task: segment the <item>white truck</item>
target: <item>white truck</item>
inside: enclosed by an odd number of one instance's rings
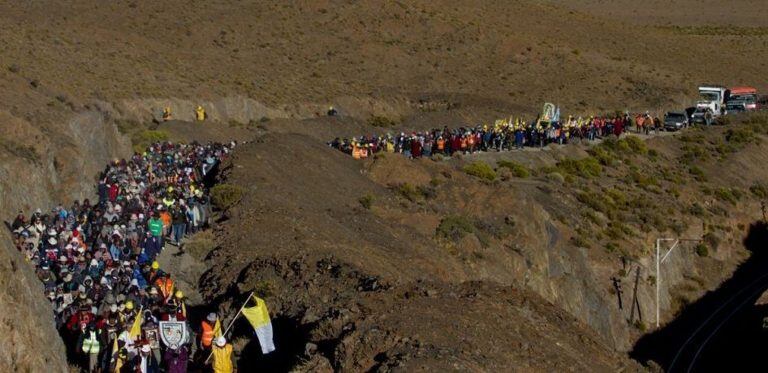
[[[729,98],[730,92],[727,88],[720,86],[711,85],[707,86],[701,86],[698,88],[700,98],[696,106],[697,110],[709,111],[713,117],[716,117],[725,114],[726,107],[726,103]]]

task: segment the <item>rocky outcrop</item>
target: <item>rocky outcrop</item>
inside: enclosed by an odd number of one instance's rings
[[[13,136],[4,136],[0,144],[0,213],[8,224],[21,209],[27,216],[36,208],[49,208],[60,202],[68,203],[73,200],[94,197],[94,178],[103,165],[111,159],[131,155],[128,141],[121,136],[114,125],[105,120],[105,115],[96,111],[87,111],[75,114],[69,121],[36,125],[25,119],[0,111],[0,131]],[[34,269],[17,251],[5,226],[0,232],[0,335],[0,371],[40,372],[44,371],[63,372],[68,370],[64,346],[54,326],[52,308],[44,296],[42,285],[34,274]]]

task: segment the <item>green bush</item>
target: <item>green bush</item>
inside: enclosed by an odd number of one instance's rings
[[[566,158],[559,162],[558,162],[556,167],[563,173],[567,175],[577,176],[585,178],[599,177],[602,172],[602,167],[599,161],[593,157],[587,157],[577,160],[570,158]]]
[[[211,195],[212,201],[220,210],[226,210],[230,208],[240,201],[244,193],[243,188],[237,185],[229,184],[221,184],[214,186],[211,190]]]
[[[697,202],[694,202],[688,210],[688,212],[692,215],[697,216],[701,216],[705,215],[706,211],[702,205]]]
[[[453,242],[457,242],[469,234],[474,234],[475,236],[483,247],[488,247],[490,244],[490,238],[487,233],[480,229],[482,225],[482,222],[476,220],[465,216],[457,215],[449,215],[442,219],[436,229],[435,234],[438,238]]]
[[[417,201],[421,196],[421,195],[417,187],[409,183],[404,183],[397,186],[395,190],[397,194],[406,199],[412,202]]]
[[[700,167],[693,165],[689,168],[689,173],[694,176],[694,178],[698,181],[706,181],[706,176],[704,172]]]
[[[485,180],[489,181],[493,181],[496,179],[497,175],[495,171],[491,166],[484,162],[480,161],[476,161],[466,165],[465,165],[463,169],[465,173],[479,178]]]
[[[446,239],[452,241],[458,241],[467,235],[475,232],[475,227],[472,220],[467,217],[459,215],[450,215],[442,219],[436,230],[436,235],[440,238]]]
[[[546,178],[551,181],[559,183],[563,183],[565,180],[564,176],[561,173],[557,172],[551,172],[546,174]]]
[[[720,187],[715,190],[714,193],[717,198],[735,205],[740,199],[742,195],[741,192],[734,188],[730,188]]]
[[[700,242],[697,246],[696,244],[695,250],[696,254],[701,257],[707,257],[709,253],[709,249],[708,248],[705,244],[701,243]]]
[[[374,115],[369,118],[368,117],[367,124],[374,127],[381,127],[386,128],[396,126],[397,122],[393,120],[383,116],[378,116]]]
[[[750,186],[750,191],[755,197],[763,199],[767,197],[768,197],[768,189],[764,184],[757,182]]]
[[[610,242],[605,245],[605,247],[606,251],[610,253],[617,251],[619,248],[618,244],[617,244],[613,242]]]
[[[520,178],[526,178],[530,176],[529,170],[523,165],[513,161],[502,160],[497,162],[497,166],[501,168],[506,168],[510,170],[513,176]]]
[[[358,200],[362,207],[366,209],[370,209],[372,206],[375,199],[374,195],[368,194],[367,194],[359,198],[359,200]]]
[[[751,129],[747,128],[734,128],[726,131],[725,136],[726,141],[733,144],[742,145],[747,145],[754,142],[755,143],[760,142],[756,135]]]
[[[646,144],[643,140],[636,136],[628,136],[618,142],[625,141],[628,146],[630,150],[633,154],[644,154],[648,153],[648,149]]]

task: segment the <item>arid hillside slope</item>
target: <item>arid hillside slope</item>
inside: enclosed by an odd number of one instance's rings
[[[547,318],[562,315],[545,301],[565,310],[582,325],[573,328],[588,339],[596,332],[602,364],[608,371],[623,364],[610,350],[626,350],[640,329],[626,325],[606,282],[614,273],[629,281],[629,273],[617,271],[618,248],[627,235],[635,260],[649,243],[608,223],[604,216],[639,207],[621,199],[590,205],[587,187],[593,192],[610,179],[612,185],[645,182],[624,162],[619,171],[607,167],[608,179],[585,181],[565,174],[566,188],[547,179],[543,171],[534,179],[504,179],[500,185],[477,182],[460,170],[467,160],[407,162],[390,156],[361,165],[322,146],[333,137],[380,131],[365,124],[371,114],[383,115],[399,123],[393,130],[479,122],[514,113],[534,114],[545,100],[560,104],[565,112],[586,114],[611,110],[659,110],[691,104],[697,83],[750,84],[763,88],[768,52],[760,1],[740,1],[745,7],[703,7],[680,23],[688,28],[670,28],[682,12],[674,2],[654,2],[652,9],[666,16],[648,22],[648,11],[628,2],[581,1],[561,4],[532,1],[366,1],[332,0],[283,2],[175,1],[155,2],[125,1],[6,2],[0,5],[0,214],[8,221],[21,209],[28,210],[92,196],[93,176],[108,160],[130,154],[131,146],[146,142],[145,130],[164,106],[172,107],[175,119],[190,120],[194,106],[204,105],[213,124],[202,131],[186,122],[172,122],[160,127],[175,139],[253,139],[263,142],[244,146],[228,176],[249,191],[220,233],[223,241],[208,264],[216,269],[205,277],[209,298],[228,306],[233,288],[225,286],[253,262],[275,255],[281,261],[302,253],[308,266],[329,255],[353,269],[392,284],[394,294],[425,278],[437,282],[436,309],[455,305],[450,292],[463,295],[463,281],[479,281],[493,306],[524,292]],[[709,173],[714,185],[695,198],[729,201],[735,198],[717,188],[737,185],[746,195],[754,180],[741,179],[736,165],[722,178],[718,166],[708,163],[693,169],[687,163],[657,177],[665,180],[656,192],[670,192],[671,184]],[[40,325],[40,335],[19,332],[10,349],[0,342],[3,351],[19,351],[16,369],[37,371],[46,366],[64,367],[64,361],[23,360],[25,348],[48,343],[43,301],[29,298],[20,303],[0,302],[0,306],[18,307],[40,317],[24,320],[24,325]],[[690,298],[728,272],[733,258],[728,250],[713,253],[721,261],[691,257],[674,267]],[[554,371],[562,366],[540,360],[547,352],[530,345],[529,361],[510,350],[497,351],[485,366],[459,352],[429,355],[435,365],[444,356],[462,356],[464,366],[489,368],[512,361]],[[434,242],[436,229],[449,214],[471,216],[480,228],[457,242]],[[586,157],[584,147],[509,156],[532,169],[555,166],[563,157]],[[698,156],[672,140],[653,140],[649,146],[661,155],[656,164]],[[711,220],[728,210],[734,225],[753,216],[744,199],[733,207],[699,203]],[[562,209],[577,217],[586,204],[595,211],[595,221],[575,234]],[[759,173],[763,153],[743,151],[727,159]],[[558,335],[570,346],[569,325],[549,320],[546,329],[525,336]],[[402,302],[385,294],[383,304],[417,311],[428,307],[429,299]],[[681,199],[664,197],[665,208],[701,212],[683,193]],[[322,353],[330,363],[371,365],[371,350],[356,358],[335,357]],[[599,250],[616,240],[609,258],[578,247],[587,244]],[[343,119],[319,118],[331,103],[337,106]],[[524,305],[508,310],[511,320],[527,320]],[[671,213],[660,210],[636,219],[644,224]],[[667,311],[685,302],[668,294],[663,301]],[[701,268],[708,276],[684,276],[681,267]],[[14,252],[0,252],[0,262],[15,263]],[[360,206],[367,193],[375,199],[370,210]],[[285,318],[304,314],[281,305]],[[32,295],[36,285],[29,283],[18,289]],[[337,328],[310,341],[339,335]],[[496,166],[497,156],[477,156]],[[315,304],[299,300],[293,304],[300,308]],[[292,300],[292,290],[275,293]],[[27,268],[19,266],[24,278],[32,278]],[[719,151],[717,142],[704,150]],[[393,321],[392,330],[406,330]],[[718,27],[705,27],[715,18]]]

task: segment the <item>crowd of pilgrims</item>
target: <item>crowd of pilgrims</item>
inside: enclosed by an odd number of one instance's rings
[[[393,134],[378,136],[364,136],[349,138],[336,138],[327,145],[351,155],[356,159],[365,158],[372,154],[380,152],[400,153],[410,158],[428,157],[434,154],[450,155],[457,152],[472,153],[479,151],[497,151],[519,149],[526,147],[543,147],[549,144],[564,144],[574,141],[593,140],[609,136],[620,136],[633,128],[638,133],[649,134],[660,130],[662,123],[659,117],[646,113],[632,116],[628,114],[612,116],[603,116],[584,118],[570,117],[561,122],[543,123],[537,119],[529,123],[522,120],[497,120],[493,126],[481,125],[451,129],[447,127],[420,132]]]
[[[177,144],[166,142],[151,145],[145,153],[110,163],[101,174],[98,186],[98,201],[93,203],[87,199],[67,207],[60,205],[49,211],[38,209],[28,217],[21,211],[11,225],[16,246],[36,268],[36,272],[53,307],[55,323],[66,344],[69,355],[81,364],[81,369],[91,372],[153,372],[157,371],[184,372],[194,344],[192,340],[173,346],[162,346],[159,339],[158,321],[186,321],[185,295],[175,287],[171,275],[163,271],[155,259],[167,242],[179,244],[186,234],[204,228],[210,215],[210,204],[206,186],[218,163],[229,155],[234,144]],[[142,320],[140,337],[132,339],[129,330],[140,312]]]

